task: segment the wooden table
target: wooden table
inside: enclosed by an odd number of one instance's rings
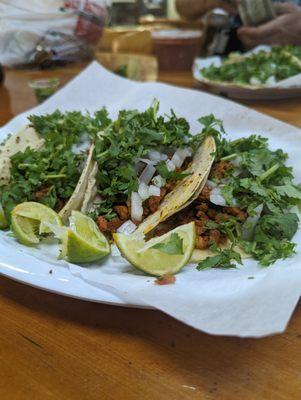
[[[182,400],[186,399],[217,400],[263,400],[300,400],[301,394],[301,307],[297,309],[285,334],[257,340],[209,336],[194,330],[157,311],[131,309],[95,304],[63,297],[26,286],[1,277],[0,282],[0,398],[4,400],[61,400],[129,400]],[[7,72],[5,87],[0,87],[0,126],[15,115],[35,105],[33,93],[27,86],[27,79],[43,76],[59,76],[64,83],[74,76],[83,66],[72,66],[62,69],[38,72],[20,71]],[[301,127],[301,99],[274,103],[268,102],[248,104],[253,108]],[[189,87],[193,83],[190,74],[166,74],[159,76],[161,80]]]

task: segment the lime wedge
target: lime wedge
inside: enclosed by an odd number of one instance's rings
[[[8,222],[6,217],[2,206],[0,202],[0,230],[3,229],[9,228],[8,227]]]
[[[72,211],[71,217],[69,218],[70,224],[70,228],[66,230],[62,236],[62,245],[60,258],[65,258],[72,263],[82,263],[93,262],[101,259],[110,253],[110,247],[108,242],[104,235],[99,230],[95,222],[89,217],[77,211]]]
[[[123,257],[127,259],[134,267],[151,275],[158,276],[162,276],[168,274],[174,274],[180,271],[190,260],[195,244],[195,224],[193,222],[180,226],[164,235],[150,240],[146,242],[135,234],[129,235],[114,233],[114,239],[117,246]],[[181,244],[178,253],[174,244]]]
[[[39,237],[37,234],[39,230],[39,221],[34,219],[12,214],[11,223],[12,230],[15,236],[19,242],[27,246],[31,246],[35,245],[39,243]]]
[[[62,226],[61,218],[59,216],[55,211],[48,207],[40,203],[36,202],[23,202],[15,207],[12,212],[12,216],[16,215],[36,220],[40,222],[39,229],[40,234],[46,233],[50,233],[51,231],[47,225],[49,224]]]
[[[30,246],[37,244],[40,241],[39,234],[46,233],[50,233],[51,231],[46,224],[61,226],[62,224],[61,220],[57,213],[48,207],[40,203],[32,202],[25,202],[16,206],[11,213],[11,217],[12,231],[19,242],[25,245]]]

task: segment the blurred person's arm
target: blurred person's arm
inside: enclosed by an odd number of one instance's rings
[[[246,48],[253,48],[260,44],[275,45],[284,45],[288,44],[297,45],[301,45],[301,8],[297,7],[294,12],[290,12],[279,16],[273,20],[257,27],[241,27],[238,31],[238,38],[242,41]]]
[[[222,8],[227,11],[231,12],[235,12],[235,8],[232,3],[228,0],[176,0],[176,8],[179,13],[183,18],[192,19],[196,19],[202,16],[207,12],[215,8]]]
[[[301,8],[297,5],[293,3],[289,2],[286,2],[282,3],[276,3],[273,5],[277,15],[281,15],[284,14],[297,12],[301,10]]]

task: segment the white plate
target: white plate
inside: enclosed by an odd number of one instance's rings
[[[35,252],[36,256],[32,256],[23,251],[18,243],[14,244],[13,239],[9,244],[5,233],[0,233],[0,274],[26,284],[55,293],[64,295],[89,301],[105,303],[113,305],[128,306],[133,306],[133,304],[127,303],[116,295],[101,289],[97,289],[71,274],[65,263],[52,262],[49,260],[44,260]],[[145,305],[141,304],[134,304],[134,306],[142,307]]]
[[[245,87],[234,84],[209,81],[203,77],[200,70],[211,65],[220,66],[221,64],[221,57],[217,56],[202,58],[196,58],[193,67],[193,75],[196,82],[195,87],[218,95],[222,95],[233,99],[256,100],[275,100],[295,98],[301,98],[301,74],[296,75],[281,81],[274,85],[259,87]],[[271,48],[268,46],[259,46],[245,54],[251,54],[263,50],[267,51]]]
[[[101,265],[82,268],[57,261],[53,247],[37,249],[22,246],[6,233],[0,232],[0,273],[24,283],[62,294],[88,300],[113,304],[142,307],[147,305],[159,309],[196,328],[215,334],[231,334],[243,336],[259,336],[283,331],[300,295],[301,289],[301,230],[295,237],[298,244],[296,256],[288,260],[277,262],[272,268],[259,268],[255,261],[246,261],[243,268],[230,271],[213,270],[200,272],[188,266],[179,274],[175,285],[161,286],[153,285],[153,279],[137,272],[121,259],[110,257]],[[301,145],[301,131],[297,128],[283,123],[230,101],[195,90],[182,89],[158,83],[138,83],[129,81],[112,74],[102,68],[96,63],[92,63],[84,72],[56,94],[35,109],[17,117],[0,129],[0,140],[19,129],[26,123],[26,115],[34,113],[48,113],[58,108],[62,110],[88,110],[92,112],[106,105],[113,118],[120,109],[137,108],[144,111],[150,104],[155,96],[160,102],[160,114],[169,113],[172,107],[176,114],[187,118],[191,125],[191,131],[197,133],[201,129],[197,119],[201,116],[213,113],[224,122],[226,132],[234,139],[253,133],[269,137],[272,149],[283,148],[289,155],[288,163],[294,165],[296,181],[301,181],[300,149]],[[249,280],[250,274],[255,279]]]

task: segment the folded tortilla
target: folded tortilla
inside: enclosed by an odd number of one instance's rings
[[[24,152],[28,147],[32,149],[38,149],[42,147],[44,143],[44,139],[42,139],[38,133],[32,127],[26,126],[16,133],[10,136],[0,147],[0,187],[5,185],[9,183],[10,175],[10,169],[11,165],[10,158],[14,155],[19,152]]]
[[[64,207],[59,213],[64,223],[66,223],[73,210],[81,210],[82,208],[83,202],[85,198],[89,183],[91,179],[90,177],[91,173],[95,168],[96,163],[93,159],[93,154],[95,146],[92,144],[89,151],[88,157],[86,161],[85,165],[80,177],[77,185],[72,195]]]
[[[192,162],[186,171],[189,175],[182,180],[171,192],[166,195],[156,212],[150,215],[140,224],[135,233],[145,235],[150,232],[161,223],[193,202],[200,194],[206,182],[215,158],[216,147],[214,137],[208,136],[198,149],[195,154]]]

